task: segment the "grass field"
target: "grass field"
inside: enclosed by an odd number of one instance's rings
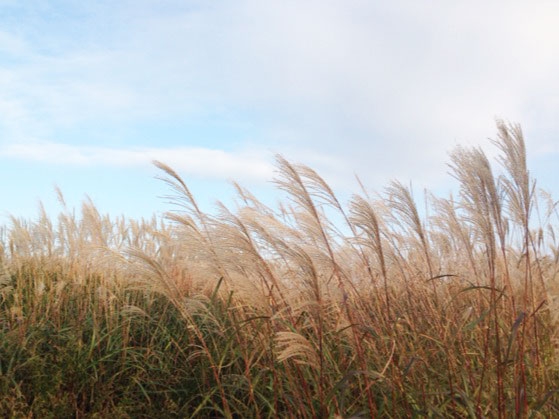
[[[500,154],[492,166],[481,149],[458,148],[450,155],[450,172],[459,182],[459,194],[453,198],[427,197],[427,203],[416,204],[409,188],[395,180],[377,195],[355,194],[348,203],[340,203],[328,185],[312,170],[277,157],[278,186],[288,197],[280,208],[269,208],[237,184],[239,208],[219,207],[215,214],[202,213],[184,182],[170,167],[157,163],[176,205],[165,220],[112,219],[99,213],[91,202],[84,202],[80,215],[65,207],[55,221],[42,214],[32,221],[15,219],[0,231],[0,417],[111,417],[341,418],[358,417],[559,417],[558,325],[559,317],[559,253],[556,235],[559,218],[556,201],[536,187],[526,166],[526,151],[520,128],[499,122],[496,142]]]

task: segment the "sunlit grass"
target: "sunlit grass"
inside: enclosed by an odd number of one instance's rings
[[[13,219],[0,236],[0,416],[7,417],[394,417],[559,417],[557,338],[559,314],[559,255],[555,234],[558,218],[555,201],[537,190],[527,168],[521,128],[498,123],[499,166],[493,167],[481,150],[458,148],[451,156],[451,170],[461,187],[456,198],[428,198],[429,216],[423,220],[409,189],[395,181],[375,198],[357,195],[344,205],[316,172],[278,157],[278,185],[290,198],[280,209],[268,208],[243,188],[237,187],[243,207],[233,210],[220,205],[217,214],[203,213],[179,175],[162,163],[157,163],[181,211],[170,213],[165,221],[114,219],[99,214],[91,202],[85,202],[79,217],[65,207],[57,220],[50,220],[44,212],[34,221]],[[336,213],[345,226],[335,225],[325,215],[325,206]]]

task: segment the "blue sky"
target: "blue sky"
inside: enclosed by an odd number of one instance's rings
[[[465,2],[371,1],[291,0],[185,1],[98,1],[0,0],[0,222],[8,215],[35,217],[40,200],[53,215],[58,209],[53,185],[58,185],[70,206],[78,207],[87,194],[103,212],[140,217],[170,209],[162,196],[168,193],[150,162],[154,159],[164,161],[182,175],[202,204],[209,208],[214,199],[228,201],[234,192],[227,182],[233,178],[271,201],[275,199],[269,182],[274,175],[274,152],[314,168],[343,195],[358,191],[353,175],[358,174],[368,188],[379,192],[391,178],[446,194],[455,182],[447,174],[448,153],[455,145],[484,145],[489,155],[495,152],[487,139],[496,137],[495,117],[522,124],[528,148],[530,169],[540,185],[559,197],[559,25],[559,4],[549,1]]]

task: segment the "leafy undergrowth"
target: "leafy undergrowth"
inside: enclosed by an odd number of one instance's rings
[[[112,219],[99,214],[91,202],[84,203],[80,218],[65,209],[54,223],[44,213],[34,222],[15,219],[0,235],[0,417],[62,418],[67,417],[217,417],[246,418],[311,417],[559,417],[557,337],[559,314],[559,255],[555,238],[556,202],[537,190],[528,172],[521,128],[499,123],[499,161],[504,172],[497,177],[481,149],[457,149],[451,156],[451,171],[460,184],[459,199],[428,197],[429,215],[421,217],[410,190],[396,181],[375,198],[356,195],[344,207],[325,182],[310,168],[293,165],[278,156],[278,187],[288,195],[288,203],[275,211],[236,184],[240,205],[234,212],[221,204],[217,216],[201,212],[182,179],[170,168],[158,162],[181,210],[168,215],[168,221]],[[335,224],[325,215],[337,212]]]

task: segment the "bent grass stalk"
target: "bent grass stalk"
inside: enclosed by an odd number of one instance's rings
[[[247,417],[554,417],[559,415],[559,358],[556,350],[559,302],[559,262],[556,237],[557,203],[548,197],[548,212],[536,223],[533,211],[542,208],[526,165],[526,148],[520,127],[498,121],[497,160],[504,171],[499,176],[481,149],[457,148],[451,155],[451,172],[461,188],[458,198],[429,198],[429,215],[422,218],[409,188],[395,181],[374,202],[366,192],[352,197],[346,209],[326,182],[313,169],[291,163],[278,155],[278,186],[288,194],[290,202],[275,209],[263,204],[247,190],[235,184],[241,206],[236,211],[220,204],[216,215],[203,212],[179,175],[163,163],[156,163],[172,193],[169,201],[178,208],[164,219],[132,220],[103,216],[88,199],[78,215],[68,209],[59,190],[62,213],[52,222],[42,208],[36,221],[13,218],[0,232],[0,415],[30,417],[110,416]],[[342,233],[327,216],[333,210],[345,225]]]

